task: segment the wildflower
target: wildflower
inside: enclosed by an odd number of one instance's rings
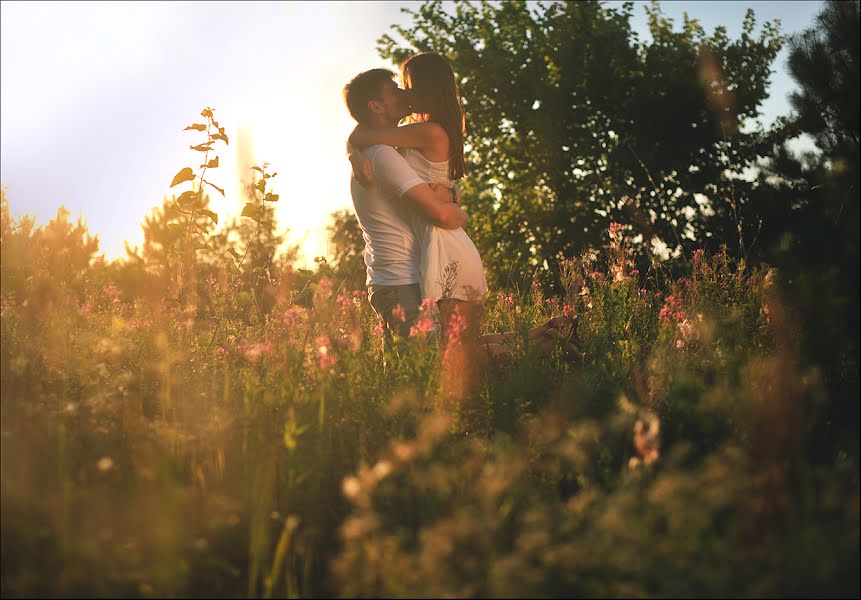
[[[351,476],[344,479],[342,483],[342,490],[345,496],[350,499],[355,499],[359,494],[361,490],[361,486],[358,478],[354,476]]]
[[[119,289],[112,283],[108,283],[110,284],[105,285],[103,289],[103,293],[108,296],[112,300],[116,300],[119,294]]]
[[[417,320],[415,324],[411,327],[409,335],[413,337],[430,333],[434,328],[434,324],[432,320],[428,317],[424,317],[418,320]]]
[[[622,233],[623,227],[620,223],[616,222],[611,222],[609,229],[609,235],[612,242],[617,242],[621,241],[622,237]]]
[[[272,347],[272,342],[262,342],[264,343],[253,344],[246,347],[244,354],[247,359],[251,361],[255,360],[261,356],[271,351]]]
[[[336,301],[339,306],[345,313],[349,311],[353,308],[354,304],[352,298],[344,295],[343,294],[339,294],[336,299]]]
[[[92,306],[89,302],[85,302],[79,309],[79,313],[83,315],[84,314],[88,314],[92,312]]]
[[[508,295],[500,293],[499,296],[499,303],[501,308],[503,312],[509,312],[513,309],[515,304],[515,300],[513,294],[508,294]]]
[[[392,310],[392,316],[396,319],[402,322],[406,322],[406,315],[404,307],[398,303]]]
[[[331,280],[324,277],[319,280],[314,295],[315,301],[324,301],[331,297],[333,290],[333,285]]]
[[[657,417],[650,413],[643,416],[637,420],[634,426],[634,445],[642,460],[645,465],[649,465],[658,459],[659,455],[659,443],[660,423]]]
[[[331,343],[329,337],[325,335],[318,337],[316,341],[317,351],[317,359],[318,365],[321,371],[328,371],[334,366],[337,361],[335,356],[331,351]]]
[[[693,263],[696,265],[700,264],[702,260],[704,254],[704,250],[702,249],[698,249],[694,251],[693,256]]]
[[[380,460],[373,468],[373,474],[378,480],[383,479],[391,473],[393,469],[392,465],[389,461],[385,460]]]
[[[282,321],[288,329],[293,329],[297,327],[302,319],[305,317],[305,311],[302,307],[296,306],[292,306],[287,310],[285,311],[282,317]]]

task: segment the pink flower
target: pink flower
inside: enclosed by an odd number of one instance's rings
[[[92,306],[89,302],[85,302],[79,309],[79,313],[82,314],[88,314],[92,312]]]
[[[325,277],[320,279],[317,285],[315,292],[315,300],[322,301],[327,299],[332,296],[333,289],[333,285],[331,280]]]
[[[430,333],[434,328],[433,321],[429,318],[425,317],[420,319],[411,327],[410,332],[410,337],[413,337]]]
[[[296,306],[292,306],[285,311],[282,317],[282,321],[288,329],[292,329],[298,326],[300,322],[305,316],[305,311],[302,307]]]
[[[119,293],[119,289],[112,282],[104,286],[103,291],[107,296],[114,300],[118,297]]]
[[[253,361],[261,356],[270,352],[272,348],[271,342],[261,342],[263,343],[252,344],[247,346],[244,351],[244,355],[248,360]]]
[[[321,371],[328,371],[336,364],[337,360],[336,356],[332,353],[332,349],[330,340],[328,336],[325,335],[317,337],[316,341],[317,350],[316,351],[317,363]]]
[[[576,311],[574,305],[570,303],[565,303],[563,307],[563,315],[566,317],[572,317],[576,316]]]
[[[406,315],[404,307],[399,304],[392,309],[392,316],[396,319],[402,322],[406,322]]]
[[[514,296],[511,294],[506,295],[501,293],[499,295],[499,302],[501,309],[505,312],[509,312],[514,309],[515,301]]]
[[[693,256],[693,260],[694,264],[699,264],[702,260],[704,254],[704,250],[702,249],[698,249],[694,251]]]

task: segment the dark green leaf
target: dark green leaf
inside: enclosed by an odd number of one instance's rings
[[[242,211],[241,216],[249,217],[258,222],[262,214],[262,210],[258,205],[251,203],[247,203]]]
[[[198,212],[202,215],[207,216],[216,224],[218,223],[218,217],[216,213],[210,210],[206,209],[200,209]]]
[[[170,186],[173,187],[178,184],[187,181],[192,180],[196,177],[190,167],[186,167],[176,174]]]
[[[181,208],[194,204],[199,196],[199,191],[185,191],[177,198],[177,202]]]

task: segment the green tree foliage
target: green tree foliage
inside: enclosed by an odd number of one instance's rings
[[[859,81],[859,6],[858,0],[842,1],[830,0],[816,19],[816,26],[792,37],[789,42],[790,51],[788,65],[790,73],[802,88],[791,95],[790,100],[797,113],[798,124],[802,130],[814,136],[818,147],[829,157],[857,157],[860,142],[858,101]]]
[[[9,204],[4,188],[0,197],[0,275],[4,294],[13,294],[21,301],[36,304],[49,304],[58,289],[68,290],[74,296],[83,298],[91,267],[97,259],[98,237],[91,234],[80,217],[75,224],[69,220],[70,212],[62,206],[58,209],[56,218],[43,227],[36,227],[34,218],[28,215],[15,220],[10,213]]]
[[[777,22],[765,24],[757,36],[754,11],[747,12],[739,39],[730,40],[723,26],[708,35],[696,20],[686,18],[679,32],[654,3],[647,11],[652,42],[643,43],[631,28],[632,2],[618,10],[587,2],[529,5],[525,2],[485,3],[454,2],[454,14],[445,11],[440,2],[429,2],[412,11],[412,25],[394,28],[404,42],[384,34],[377,45],[381,56],[399,62],[416,51],[436,51],[449,59],[459,80],[467,118],[468,175],[465,186],[471,234],[498,283],[511,276],[517,281],[542,264],[598,245],[611,220],[625,223],[648,244],[657,239],[679,253],[711,236],[710,221],[732,215],[731,186],[726,174],[753,165],[764,144],[762,133],[745,132],[759,114],[758,108],[767,95],[770,67],[782,44]],[[697,193],[707,197],[705,210],[699,205]]]
[[[815,426],[817,444],[826,460],[845,448],[857,459],[859,452],[858,356],[859,256],[859,112],[859,2],[828,2],[817,17],[814,26],[790,39],[789,70],[801,89],[790,97],[795,113],[786,120],[791,135],[810,134],[821,152],[796,157],[782,140],[774,145],[765,171],[770,181],[755,191],[755,206],[765,217],[761,243],[766,259],[778,268],[786,296],[799,311],[798,319],[804,323],[804,359],[822,367],[828,388],[828,407]]]
[[[334,269],[333,276],[336,281],[342,282],[345,288],[351,290],[363,290],[365,286],[366,272],[366,266],[364,260],[364,241],[362,233],[352,209],[342,209],[332,213],[331,222],[328,229],[334,254],[330,265]]]

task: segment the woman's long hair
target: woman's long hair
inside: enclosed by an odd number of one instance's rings
[[[417,122],[428,121],[436,122],[444,128],[449,138],[449,178],[453,180],[462,178],[465,173],[464,148],[465,120],[459,92],[453,72],[445,58],[435,53],[423,52],[407,58],[401,65],[401,76],[404,87],[413,91],[414,107]]]

